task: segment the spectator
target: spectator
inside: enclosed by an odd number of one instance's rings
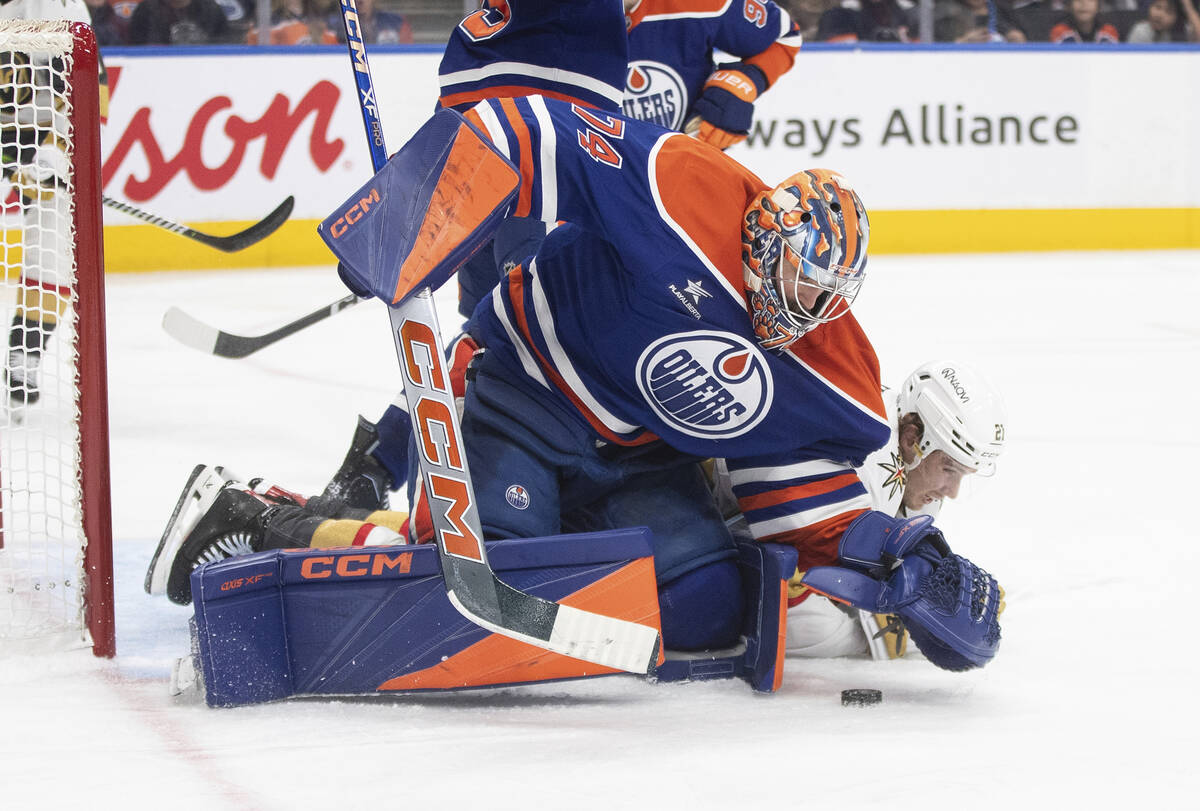
[[[1133,43],[1194,42],[1200,41],[1200,16],[1197,12],[1192,0],[1153,0],[1146,9],[1145,17],[1134,24],[1128,34],[1126,42]]]
[[[792,19],[800,26],[801,34],[805,41],[815,41],[818,37],[818,27],[821,16],[830,9],[838,5],[837,0],[776,0],[777,5],[783,6],[788,12]]]
[[[376,0],[357,0],[356,4],[364,41],[369,44],[411,44],[413,40],[412,30],[407,20],[401,15],[391,11],[377,11]],[[328,27],[336,33],[338,42],[345,43],[344,28],[339,14],[334,14],[330,19]]]
[[[842,0],[841,5],[830,9],[823,14],[819,21],[817,38],[823,41],[845,43],[864,41],[891,42],[914,42],[917,37],[916,5],[910,0]]]
[[[136,45],[147,45],[200,44],[226,41],[229,31],[229,24],[225,13],[215,0],[142,0],[132,14],[129,37],[130,43]]]
[[[126,8],[125,16],[121,16],[114,4],[106,0],[86,0],[93,30],[98,46],[117,46],[129,44],[128,39],[128,21],[136,2],[121,2]]]
[[[315,12],[311,0],[275,0],[272,4],[271,27],[269,33],[269,45],[337,44],[339,37],[330,29],[322,15]],[[258,44],[258,27],[251,27],[247,33],[246,41],[251,44]]]
[[[935,7],[934,40],[938,42],[971,43],[1004,42],[1026,42],[1026,36],[1013,18],[1010,6],[996,4],[994,19],[989,12],[989,0],[939,0]]]
[[[1099,0],[1070,0],[1067,15],[1061,19],[1051,28],[1049,37],[1050,41],[1057,44],[1072,43],[1107,43],[1112,44],[1120,42],[1120,35],[1113,25],[1101,19],[1099,13]]]

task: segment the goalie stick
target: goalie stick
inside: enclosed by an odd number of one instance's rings
[[[102,200],[104,205],[146,222],[227,253],[240,251],[253,245],[275,232],[289,218],[294,206],[294,197],[289,196],[267,216],[240,232],[226,236],[218,236],[204,233],[183,225],[150,213],[128,203],[103,195]]]
[[[453,396],[451,392],[429,279],[434,269],[426,267],[426,275],[412,286],[416,293],[390,298],[389,314],[417,444],[423,483],[429,496],[437,546],[448,598],[458,611],[483,628],[560,654],[635,673],[653,672],[659,658],[660,640],[655,628],[562,605],[512,588],[497,577],[488,562]],[[389,162],[354,0],[341,0],[340,8],[373,167],[378,172]],[[469,193],[456,199],[472,198]]]
[[[240,335],[224,331],[205,323],[174,306],[170,307],[163,316],[162,327],[172,338],[193,349],[220,357],[235,359],[243,358],[277,342],[303,329],[353,306],[363,300],[351,294],[262,335]]]

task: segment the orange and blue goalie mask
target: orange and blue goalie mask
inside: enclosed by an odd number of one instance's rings
[[[829,170],[815,169],[797,173],[772,190],[763,191],[754,198],[743,217],[742,248],[745,282],[754,329],[761,346],[768,349],[783,348],[821,324],[834,320],[849,311],[864,278],[869,236],[868,217],[859,197],[841,176]]]

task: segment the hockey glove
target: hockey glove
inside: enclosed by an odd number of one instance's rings
[[[725,149],[745,139],[748,135],[753,115],[754,102],[767,86],[765,75],[755,66],[742,63],[735,63],[719,69],[713,73],[702,88],[702,93],[693,108],[698,117],[688,122],[686,131],[697,139],[721,149]]]
[[[960,671],[983,666],[995,656],[1001,638],[998,617],[1003,599],[996,580],[966,559],[951,552],[941,532],[931,525],[932,517],[925,516],[909,519],[896,519],[872,510],[856,519],[844,533],[839,549],[839,566],[811,568],[803,577],[804,585],[831,598],[874,613],[899,615],[908,629],[912,640],[932,663],[946,670]]]

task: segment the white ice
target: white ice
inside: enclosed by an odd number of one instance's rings
[[[118,656],[105,662],[84,653],[0,659],[0,808],[240,809],[617,808],[1140,808],[1197,807],[1198,661],[1194,606],[1200,542],[1194,511],[1200,392],[1200,252],[875,257],[857,311],[877,346],[886,380],[898,382],[920,361],[941,355],[987,371],[1007,395],[1010,443],[997,476],[944,510],[942,524],[953,547],[995,573],[1008,592],[1001,651],[987,668],[967,674],[943,673],[924,661],[789,660],[780,693],[757,696],[741,681],[654,685],[629,677],[435,696],[350,700],[300,700],[224,711],[175,701],[166,693],[170,662],[188,650],[187,610],[142,593],[145,566],[185,476],[197,462],[219,463],[311,492],[321,488],[342,457],[359,411],[374,419],[397,390],[398,375],[381,304],[362,304],[244,361],[216,360],[173,343],[158,326],[169,304],[235,332],[263,331],[344,295],[331,269],[111,276],[108,303]],[[842,708],[838,693],[849,686],[882,689],[884,704],[870,709]]]

